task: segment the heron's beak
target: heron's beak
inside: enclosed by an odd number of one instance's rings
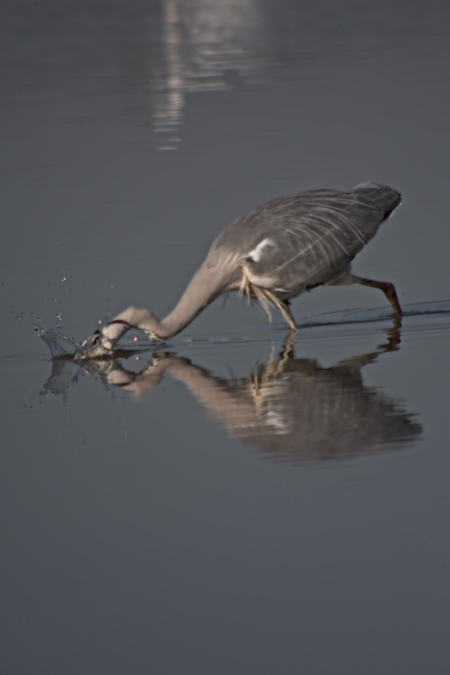
[[[78,360],[91,359],[98,359],[98,358],[111,356],[113,352],[112,346],[109,340],[103,336],[100,329],[91,334],[81,345],[81,348],[73,357]]]

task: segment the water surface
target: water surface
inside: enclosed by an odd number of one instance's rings
[[[0,649],[3,673],[243,673],[447,673],[449,658],[448,426],[450,321],[447,208],[449,77],[449,8],[445,2],[305,3],[265,0],[123,3],[81,0],[77,4],[8,2],[1,7],[1,105],[2,245],[0,251],[0,400],[2,419],[2,601],[4,618]],[[367,179],[388,183],[402,192],[403,204],[355,261],[355,274],[394,282],[406,315],[399,327],[381,293],[362,287],[321,288],[294,301],[294,313],[301,328],[291,344],[279,315],[269,325],[264,314],[236,298],[212,304],[184,333],[156,349],[131,335],[118,359],[88,364],[51,360],[49,350],[33,330],[35,323],[81,341],[98,326],[99,321],[132,303],[164,316],[172,307],[218,231],[242,212],[273,197],[319,187],[349,188]]]

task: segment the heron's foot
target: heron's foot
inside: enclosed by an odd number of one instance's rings
[[[113,354],[114,343],[108,338],[104,336],[101,329],[98,329],[83,342],[80,349],[75,356],[76,359],[95,359],[109,357]]]

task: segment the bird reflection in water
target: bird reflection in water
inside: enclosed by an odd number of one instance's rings
[[[336,460],[405,447],[420,438],[423,428],[415,418],[381,390],[365,386],[360,368],[375,361],[381,354],[398,349],[400,339],[397,325],[387,335],[387,341],[371,353],[344,360],[331,367],[324,368],[315,360],[295,357],[293,349],[293,334],[287,339],[279,356],[255,368],[249,376],[240,380],[232,380],[216,376],[209,371],[172,352],[155,352],[145,368],[137,373],[127,369],[123,364],[123,359],[117,360],[80,362],[55,360],[52,376],[45,386],[45,391],[61,392],[76,376],[74,367],[138,396],[160,384],[166,373],[183,382],[200,403],[222,423],[230,435],[246,445],[256,447],[266,456],[275,461],[285,461],[293,464],[314,463],[332,459]]]

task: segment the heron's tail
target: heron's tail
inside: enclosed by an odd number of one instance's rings
[[[401,202],[401,195],[398,191],[391,187],[373,182],[367,182],[356,186],[353,190],[354,193],[358,193],[358,197],[363,197],[365,202],[370,206],[381,211],[383,214],[383,221],[390,216],[390,215]]]

